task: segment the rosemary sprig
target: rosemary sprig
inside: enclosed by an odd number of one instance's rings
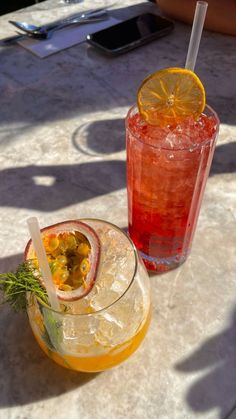
[[[48,297],[46,291],[42,286],[37,278],[36,273],[38,273],[32,266],[31,262],[27,261],[19,265],[15,273],[11,272],[7,273],[0,273],[0,289],[3,293],[3,303],[7,302],[17,311],[22,310],[26,310],[27,304],[26,296],[26,292],[32,292],[40,300],[47,304],[48,304]]]

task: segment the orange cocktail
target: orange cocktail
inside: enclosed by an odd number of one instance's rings
[[[146,270],[139,258],[133,244],[124,232],[113,225],[100,220],[90,220],[84,220],[85,224],[91,227],[98,237],[100,249],[100,261],[94,284],[88,292],[88,283],[78,275],[79,268],[84,272],[85,258],[88,264],[92,262],[85,253],[85,242],[65,251],[64,256],[67,261],[67,266],[63,260],[61,253],[55,246],[55,234],[48,236],[46,232],[43,238],[45,244],[50,241],[53,251],[47,253],[50,263],[53,268],[53,279],[58,281],[58,272],[60,271],[61,278],[67,278],[59,283],[62,298],[66,297],[64,293],[69,293],[70,300],[61,300],[61,312],[55,311],[35,297],[32,293],[28,294],[28,305],[27,309],[30,323],[35,337],[43,351],[53,360],[64,367],[79,371],[90,372],[101,371],[113,367],[126,359],[138,348],[146,333],[150,322],[151,312],[149,280]],[[72,246],[71,233],[64,232],[62,227],[62,233],[58,234],[58,241],[64,249],[69,237]],[[80,281],[85,294],[76,299],[76,287],[75,280]],[[77,264],[71,266],[75,259]],[[81,248],[84,252],[81,257]],[[65,240],[62,244],[61,237]],[[67,269],[67,275],[63,275]]]
[[[111,345],[106,347],[105,342],[101,342],[97,341],[88,348],[84,347],[78,347],[77,352],[72,355],[64,353],[60,350],[56,350],[46,338],[43,317],[39,312],[38,302],[34,301],[28,310],[30,323],[35,337],[39,345],[46,355],[61,366],[78,371],[85,372],[96,372],[105,370],[115,366],[126,360],[129,356],[133,354],[140,345],[146,334],[151,320],[151,309],[148,311],[147,316],[144,321],[140,326],[138,331],[130,338],[124,342],[115,345]]]

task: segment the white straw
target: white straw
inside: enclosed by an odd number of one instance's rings
[[[56,289],[52,279],[51,271],[49,266],[45,250],[42,240],[39,226],[38,221],[36,217],[32,217],[27,220],[28,226],[32,240],[35,252],[38,260],[39,266],[44,282],[50,304],[53,310],[60,311],[60,306],[57,297],[56,293]]]
[[[196,5],[193,24],[192,29],[189,45],[186,61],[185,68],[194,71],[196,61],[199,48],[200,41],[201,39],[202,31],[205,19],[208,3],[204,1],[198,1]]]

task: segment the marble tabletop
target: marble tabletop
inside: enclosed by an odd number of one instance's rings
[[[221,128],[190,257],[180,268],[164,275],[151,275],[153,306],[153,319],[147,336],[140,348],[129,360],[112,370],[98,374],[80,374],[61,368],[45,357],[34,340],[25,314],[16,314],[6,305],[0,307],[0,419],[13,419],[65,418],[74,419],[191,419],[195,418],[218,419],[233,418],[236,404],[236,209],[236,90],[235,75],[236,57],[235,38],[204,31],[200,48],[196,69],[206,88],[208,103],[219,113]],[[160,68],[184,65],[190,33],[190,26],[176,22],[174,33],[116,58],[106,58],[84,42],[44,59],[39,58],[17,45],[0,48],[0,90],[1,94],[0,129],[0,271],[13,270],[21,260],[23,248],[28,238],[26,219],[30,216],[38,216],[41,226],[72,218],[93,217],[109,220],[123,228],[127,227],[124,118],[130,105],[134,102],[137,89],[144,77]],[[65,13],[109,4],[109,1],[87,0],[72,6],[66,6],[59,0],[49,0],[0,18],[0,38],[15,33],[7,21],[11,19],[41,22],[59,17]],[[159,10],[153,3],[124,0],[113,5],[113,12],[122,17],[131,16],[142,10]]]

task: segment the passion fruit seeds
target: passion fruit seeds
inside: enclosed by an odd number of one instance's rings
[[[68,221],[47,227],[41,231],[43,241],[53,280],[56,286],[57,294],[61,300],[70,301],[79,299],[86,295],[91,289],[95,281],[96,277],[100,253],[100,245],[98,237],[92,228],[86,224],[76,220],[74,221]],[[34,267],[39,269],[38,262],[33,249],[31,240],[26,247],[25,256],[26,259],[31,259]],[[43,282],[40,276],[42,284]]]

